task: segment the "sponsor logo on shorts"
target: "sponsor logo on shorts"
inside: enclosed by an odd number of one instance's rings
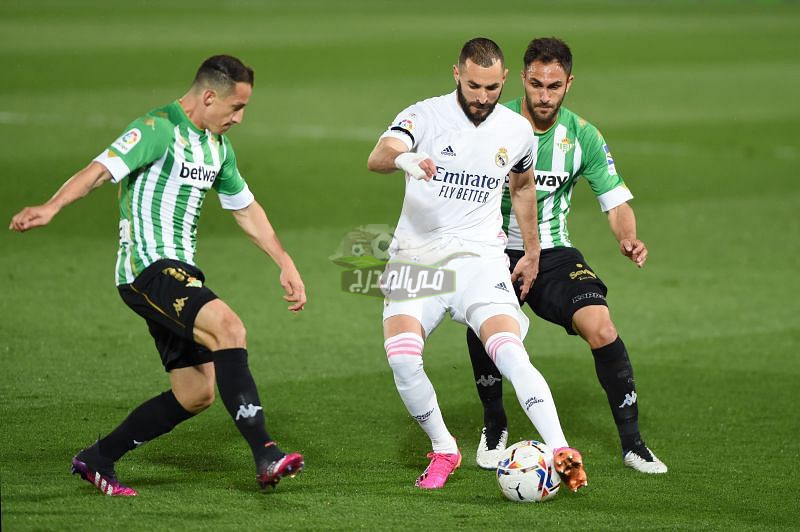
[[[141,139],[141,131],[137,128],[133,128],[125,133],[116,140],[112,145],[113,148],[123,155],[128,153]]]
[[[186,287],[202,287],[202,281],[199,279],[189,274],[181,268],[168,267],[162,270],[163,275],[169,275],[179,282],[184,283]]]
[[[585,280],[590,278],[597,279],[596,274],[587,268],[579,263],[575,265],[579,270],[574,271],[569,274],[570,278],[571,279]]]
[[[601,293],[595,292],[589,292],[573,297],[572,300],[573,304],[577,303],[582,300],[589,299],[599,299],[605,301],[605,297]]]
[[[508,293],[509,292],[505,282],[500,282],[493,287],[500,290],[501,290]]]

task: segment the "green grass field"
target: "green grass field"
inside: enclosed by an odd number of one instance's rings
[[[70,456],[118,423],[135,405],[169,387],[144,323],[124,306],[112,284],[117,232],[116,189],[109,185],[62,212],[49,227],[24,234],[0,233],[0,463],[3,530],[472,529],[550,530],[653,529],[753,530],[798,528],[798,501],[800,304],[793,288],[800,266],[800,192],[795,184],[800,156],[800,59],[800,5],[796,2],[631,2],[533,3],[319,1],[277,2],[178,2],[10,1],[0,2],[0,164],[3,174],[0,218],[6,221],[24,205],[42,202],[143,112],[182,95],[201,60],[218,52],[239,55],[256,69],[256,89],[243,123],[231,132],[242,172],[266,209],[306,280],[310,303],[300,316],[285,312],[275,266],[258,253],[211,196],[201,222],[198,260],[214,290],[236,309],[248,327],[251,366],[260,388],[271,432],[283,447],[304,453],[308,470],[267,495],[256,490],[249,452],[220,403],[120,461],[116,472],[141,495],[128,500],[106,498],[68,473]],[[504,48],[511,71],[504,98],[520,95],[519,71],[523,49],[532,36],[560,35],[573,47],[576,80],[567,105],[601,128],[632,191],[641,236],[651,251],[643,271],[623,259],[587,185],[579,185],[570,224],[573,239],[609,287],[612,315],[629,349],[637,376],[642,434],[671,471],[655,478],[622,467],[614,426],[586,345],[536,318],[525,344],[553,390],[566,435],[584,453],[590,481],[588,488],[541,505],[515,505],[502,499],[491,473],[476,469],[473,458],[482,420],[460,325],[445,322],[429,341],[424,358],[449,426],[465,452],[464,464],[441,492],[422,493],[412,483],[427,462],[428,440],[401,404],[382,348],[380,300],[343,294],[338,287],[341,268],[327,261],[345,232],[359,224],[396,222],[402,199],[402,178],[369,174],[365,159],[385,125],[407,104],[452,90],[451,66],[463,41],[480,34],[494,38]],[[512,442],[537,436],[506,386]]]

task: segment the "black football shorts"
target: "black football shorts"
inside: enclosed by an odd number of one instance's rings
[[[167,372],[177,368],[194,366],[212,361],[210,350],[193,341],[193,327],[195,319],[202,306],[218,297],[204,284],[205,278],[201,270],[180,260],[162,259],[153,263],[140,273],[132,283],[118,286],[119,293],[126,304],[146,321]]]
[[[539,273],[525,300],[537,316],[563,327],[570,336],[578,334],[572,329],[572,318],[576,311],[586,306],[595,305],[606,305],[607,287],[594,272],[577,249],[569,247],[559,247],[542,250],[540,256]],[[507,250],[512,271],[516,264],[524,254],[521,250]],[[515,286],[519,297],[519,288]]]

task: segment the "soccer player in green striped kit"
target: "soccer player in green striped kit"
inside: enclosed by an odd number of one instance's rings
[[[254,454],[257,481],[262,487],[275,486],[282,477],[296,475],[305,465],[300,453],[283,453],[266,431],[263,409],[247,360],[245,327],[235,312],[205,285],[205,277],[194,261],[197,224],[204,197],[211,188],[217,192],[223,208],[231,211],[239,227],[280,267],[280,280],[290,312],[302,311],[306,302],[305,288],[295,265],[282,246],[265,213],[239,173],[233,148],[224,132],[241,121],[253,88],[253,71],[234,56],[220,55],[205,60],[198,70],[190,90],[183,97],[134,121],[116,141],[62,186],[50,200],[41,205],[26,208],[12,218],[10,229],[21,232],[48,224],[60,210],[106,182],[119,183],[120,216],[116,282],[121,297],[129,307],[145,319],[170,379],[170,389],[142,403],[113,431],[76,455],[72,461],[73,471],[108,496],[135,496],[138,492],[118,481],[113,464],[129,451],[161,435],[210,406],[215,397],[215,382],[225,407]]]
[[[539,274],[525,300],[538,316],[564,327],[568,334],[581,336],[591,348],[599,381],[606,393],[619,434],[624,465],[645,473],[666,473],[667,468],[644,443],[638,428],[638,400],[631,364],[626,349],[611,319],[606,300],[607,289],[569,239],[567,221],[572,193],[579,177],[585,178],[607,216],[611,230],[619,243],[619,251],[640,268],[644,266],[648,248],[637,238],[635,216],[628,202],[633,197],[616,170],[613,158],[603,137],[595,127],[561,104],[572,83],[572,54],[565,42],[555,38],[541,38],[532,40],[525,53],[522,77],[525,95],[505,105],[526,117],[530,121],[539,140],[535,174],[541,249]],[[488,469],[496,468],[499,455],[505,448],[508,435],[506,417],[502,402],[502,377],[475,334],[468,329],[467,339],[478,392],[484,407],[484,426],[476,456],[478,466]],[[518,225],[515,219],[507,190],[503,203],[504,229],[508,236],[507,253],[511,261],[511,269],[524,253]]]

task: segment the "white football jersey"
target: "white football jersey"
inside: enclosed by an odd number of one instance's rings
[[[482,256],[501,255],[505,250],[506,236],[502,229],[501,200],[509,171],[524,172],[535,164],[537,140],[528,121],[519,114],[499,104],[477,128],[468,118],[458,103],[457,94],[453,93],[424,100],[403,110],[382,136],[401,139],[412,152],[425,152],[434,162],[438,170],[430,181],[418,180],[406,175],[405,197],[392,248],[392,255],[417,249],[446,248],[452,251],[475,253]]]

